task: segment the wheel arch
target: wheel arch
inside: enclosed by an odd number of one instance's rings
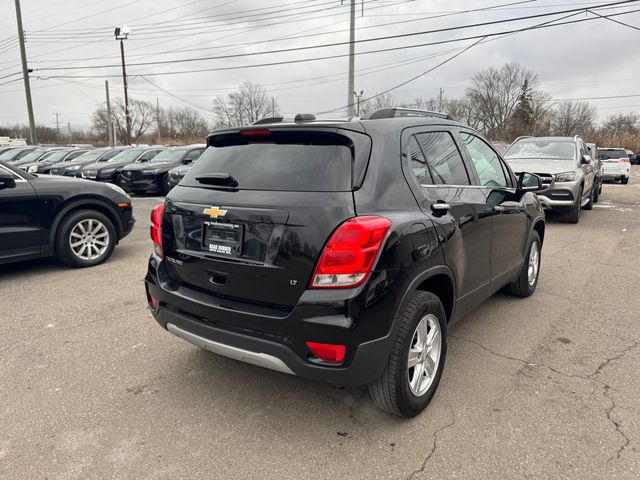
[[[67,204],[57,213],[50,230],[48,249],[52,252],[55,248],[55,243],[58,230],[64,218],[71,213],[81,210],[95,210],[105,215],[113,224],[116,231],[117,241],[121,238],[123,230],[123,226],[119,217],[112,207],[102,200],[95,198],[75,199]]]
[[[396,311],[400,311],[404,306],[410,297],[417,291],[426,291],[432,293],[437,296],[443,304],[448,322],[454,317],[457,294],[456,282],[454,273],[448,266],[440,265],[428,269],[422,272],[412,280],[401,299],[397,307]]]
[[[545,229],[546,229],[545,221],[543,219],[539,219],[534,223],[533,230],[537,232],[540,238],[541,245],[544,244]]]

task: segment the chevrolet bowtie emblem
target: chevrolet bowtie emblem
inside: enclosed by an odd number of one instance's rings
[[[227,210],[220,209],[219,207],[211,207],[203,210],[203,214],[210,216],[212,218],[216,218],[225,216],[227,212]]]

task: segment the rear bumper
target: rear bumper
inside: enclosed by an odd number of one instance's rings
[[[164,270],[164,262],[152,255],[145,281],[147,293],[158,299],[159,305],[152,313],[156,321],[165,329],[184,340],[221,355],[274,370],[329,384],[351,386],[359,386],[371,383],[379,378],[387,363],[392,344],[390,316],[385,315],[387,326],[382,326],[376,312],[383,309],[385,301],[377,302],[362,322],[336,313],[337,306],[356,299],[347,299],[349,292],[332,292],[333,298],[322,301],[320,297],[300,301],[289,313],[280,317],[271,316],[260,310],[264,307],[243,311],[232,301],[217,298],[181,287],[171,285]],[[338,366],[325,364],[318,360],[305,345],[305,340],[346,345],[347,352],[344,363]],[[345,297],[341,302],[335,297],[339,293]],[[380,336],[382,329],[387,332]],[[376,325],[383,328],[372,329]]]
[[[154,176],[148,176],[131,179],[121,174],[118,181],[118,185],[128,192],[158,192],[162,191],[162,185],[160,184],[161,180],[159,180]]]

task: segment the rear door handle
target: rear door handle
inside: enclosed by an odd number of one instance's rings
[[[436,214],[443,215],[447,213],[451,208],[450,204],[443,202],[436,202],[438,203],[433,203],[431,206],[432,211]]]

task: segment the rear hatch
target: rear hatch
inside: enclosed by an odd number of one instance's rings
[[[167,198],[163,228],[163,244],[167,267],[172,280],[183,286],[217,296],[290,311],[306,289],[325,242],[337,226],[355,215],[353,192],[364,175],[370,152],[370,139],[361,133],[333,128],[280,128],[250,129],[220,132],[209,137],[209,147]]]

